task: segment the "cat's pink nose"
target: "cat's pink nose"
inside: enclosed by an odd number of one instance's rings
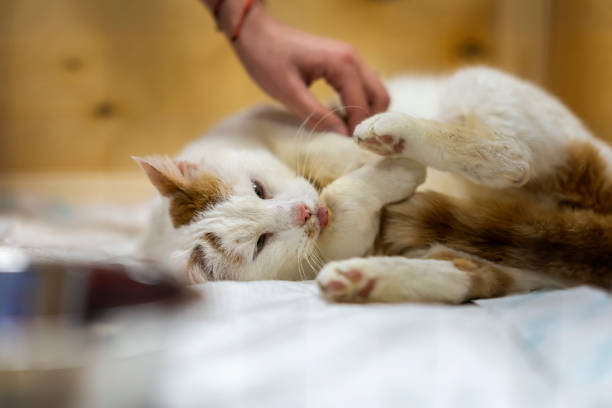
[[[301,203],[302,204],[298,204],[295,208],[295,212],[297,216],[297,221],[299,225],[304,225],[308,220],[311,216],[311,212],[310,210],[305,204]]]

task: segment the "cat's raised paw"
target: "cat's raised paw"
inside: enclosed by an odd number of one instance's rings
[[[353,136],[356,143],[361,147],[383,156],[399,155],[403,153],[406,147],[406,143],[405,139],[398,135],[397,129],[405,120],[405,115],[390,112],[375,115],[361,122],[356,128]]]
[[[365,302],[369,300],[369,297],[376,284],[376,278],[369,276],[360,269],[344,265],[344,262],[332,262],[324,267],[319,274],[317,278],[317,283],[324,297],[332,301],[345,302]]]

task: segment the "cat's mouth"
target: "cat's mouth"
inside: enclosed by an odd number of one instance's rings
[[[327,208],[323,205],[319,205],[316,211],[316,218],[314,217],[315,213],[314,211],[310,211],[311,216],[309,217],[309,221],[305,225],[305,232],[308,237],[312,239],[321,235],[323,231],[328,224],[329,220],[329,213]]]
[[[319,206],[318,210],[317,211],[317,216],[318,222],[320,229],[320,233],[322,233],[324,229],[327,225],[329,221],[329,213],[326,207],[324,206]]]

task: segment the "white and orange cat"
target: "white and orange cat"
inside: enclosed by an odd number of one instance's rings
[[[469,68],[445,78],[400,78],[388,84],[392,97],[390,112],[376,115],[359,124],[352,139],[329,133],[306,133],[290,114],[271,108],[258,108],[232,117],[184,149],[175,159],[160,157],[136,159],[159,192],[142,246],[144,256],[160,264],[182,281],[199,282],[214,280],[315,279],[326,297],[338,301],[411,301],[460,303],[473,298],[490,297],[548,287],[588,284],[612,288],[612,150],[590,134],[575,116],[556,99],[530,84],[487,68]]]

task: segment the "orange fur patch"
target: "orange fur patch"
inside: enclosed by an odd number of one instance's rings
[[[211,280],[211,276],[207,273],[208,271],[208,264],[204,250],[199,244],[192,251],[188,262],[187,269],[189,283],[196,283],[200,282],[204,279],[207,280]]]
[[[188,224],[193,221],[197,213],[211,207],[223,199],[227,190],[222,181],[218,178],[212,175],[205,173],[201,173],[199,177],[189,183],[178,188],[175,193],[171,196],[170,203],[169,213],[175,228]]]
[[[525,187],[527,191],[550,194],[560,205],[577,209],[589,209],[603,214],[612,212],[612,181],[606,163],[593,145],[583,142],[574,142],[567,148],[567,157],[563,165],[556,169],[552,175],[529,182]]]
[[[222,200],[227,195],[228,189],[221,179],[199,168],[195,164],[171,159],[167,157],[160,157],[156,156],[145,159],[134,158],[143,169],[152,183],[162,195],[170,199],[169,214],[175,228],[191,223],[198,213],[207,209]]]
[[[604,216],[588,210],[577,211],[572,209],[540,205],[526,200],[511,202],[493,199],[464,201],[433,192],[416,193],[410,200],[390,206],[385,209],[377,246],[379,252],[388,255],[406,254],[411,250],[438,244],[470,254],[494,263],[525,270],[539,271],[570,284],[592,284],[607,288],[612,288],[612,216]]]
[[[503,192],[503,196],[462,200],[434,192],[419,192],[407,201],[385,207],[377,244],[377,252],[388,255],[408,254],[411,250],[427,248],[435,244],[440,244],[499,265],[541,272],[554,279],[570,284],[591,284],[612,290],[612,180],[607,165],[594,145],[584,142],[576,142],[568,146],[566,160],[553,174],[533,180],[521,189],[521,193]],[[461,262],[455,266],[469,269],[467,263]],[[544,198],[553,197],[553,204]]]
[[[514,279],[500,268],[482,260],[472,257],[466,258],[467,255],[445,248],[440,248],[429,253],[424,259],[434,259],[451,261],[456,268],[466,273],[470,280],[470,286],[466,299],[488,298],[505,295],[509,293],[514,281]]]
[[[217,235],[213,233],[209,232],[204,234],[203,239],[211,247],[216,251],[223,256],[226,261],[232,264],[236,265],[242,263],[242,258],[235,254],[228,251],[223,245],[221,238]]]

